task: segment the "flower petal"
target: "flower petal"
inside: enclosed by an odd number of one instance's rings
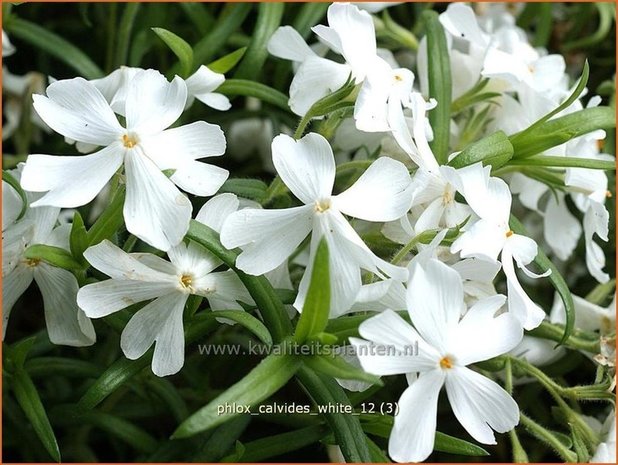
[[[479,25],[474,12],[470,6],[458,3],[453,3],[448,6],[445,12],[441,14],[439,18],[441,23],[448,32],[454,36],[471,42],[480,46],[487,46],[487,39],[485,35],[482,31]]]
[[[26,291],[32,282],[33,278],[33,273],[31,268],[24,265],[17,265],[7,274],[3,273],[2,280],[2,340],[4,340],[9,319],[12,308],[21,295]]]
[[[300,34],[292,26],[282,26],[277,29],[268,41],[267,49],[270,54],[279,58],[292,61],[301,62],[309,57],[316,56],[315,53],[307,44]]]
[[[437,406],[439,393],[444,383],[445,376],[442,370],[437,369],[421,374],[413,384],[406,389],[398,401],[399,411],[394,420],[394,424],[389,441],[388,449],[390,457],[397,462],[420,462],[425,460],[433,450],[437,418]]]
[[[84,311],[89,318],[100,318],[109,315],[129,306],[143,301],[152,299],[171,292],[176,288],[167,283],[155,282],[150,282],[138,280],[123,280],[111,279],[87,285],[81,288],[77,295],[77,303]]]
[[[2,183],[2,230],[4,230],[18,219],[21,213],[23,205],[23,202],[20,196],[14,188],[7,182],[3,180]]]
[[[118,140],[122,134],[123,130],[110,106],[101,93],[93,84],[80,77],[53,82],[46,90],[47,96],[33,94],[33,105],[36,111],[46,124],[55,131],[74,140],[99,146],[106,146]]]
[[[341,88],[348,78],[351,72],[350,67],[330,60],[315,56],[307,58],[299,67],[291,83],[289,104],[292,111],[299,116],[304,116],[314,103],[329,94]]]
[[[135,150],[130,150],[125,157],[125,169],[127,178],[126,197],[123,211],[127,230],[154,247],[164,251],[177,244],[182,240],[188,229],[192,211],[192,206],[188,198],[179,191],[174,185],[151,161]]]
[[[449,345],[453,348],[448,352],[457,354],[457,362],[462,365],[466,365],[487,360],[506,353],[515,347],[521,342],[523,335],[523,330],[520,322],[515,316],[509,313],[503,313],[498,316],[494,316],[506,301],[506,297],[502,295],[495,295],[479,301],[471,307],[452,333]],[[483,340],[482,344],[473,342]]]
[[[103,188],[122,164],[123,158],[123,151],[119,141],[91,155],[71,156],[30,155],[24,166],[20,184],[25,190],[33,192],[48,192],[44,196],[31,204],[32,208],[47,205],[66,208],[72,208],[84,205],[92,201]]]
[[[167,128],[177,120],[183,112],[187,98],[187,88],[185,83],[180,77],[176,76],[171,83],[158,71],[150,69],[138,72],[128,84],[126,102],[126,113],[127,129],[137,133],[141,136],[157,134]]]
[[[240,247],[244,250],[237,259],[236,266],[249,274],[260,275],[272,270],[281,264],[300,244],[312,229],[313,206],[303,206],[282,210],[272,210],[244,209],[231,214],[224,223],[221,232],[221,242],[226,248],[231,249]]]
[[[222,193],[208,200],[199,211],[195,219],[200,222],[208,226],[217,232],[221,232],[224,223],[228,216],[239,209],[239,201],[237,195],[230,193]]]
[[[305,204],[313,204],[317,201],[329,199],[333,188],[335,176],[335,162],[333,153],[329,143],[324,137],[316,133],[310,133],[297,141],[291,137],[284,134],[275,137],[272,143],[272,156],[274,165],[281,179],[294,195]]]
[[[519,421],[519,408],[516,403],[508,393],[493,381],[467,368],[456,366],[447,372],[446,388],[449,401],[456,417],[469,434],[476,440],[484,444],[496,444],[492,429],[501,433],[507,432],[516,426]]]
[[[219,156],[225,153],[226,145],[226,139],[220,127],[203,121],[193,123],[166,130],[153,136],[147,137],[140,140],[140,145],[146,154],[161,170],[179,167],[190,161],[206,157]]]
[[[187,91],[189,95],[207,94],[212,92],[220,86],[225,81],[225,77],[223,74],[212,71],[206,65],[201,65],[190,77],[185,80]]]
[[[411,179],[407,169],[401,162],[385,157],[381,157],[374,162],[351,187],[333,199],[335,207],[344,213],[354,217],[370,221],[392,221],[401,217],[410,209],[412,198]]]
[[[567,207],[564,194],[558,194],[559,200],[558,202],[553,194],[549,197],[544,216],[544,239],[549,245],[556,256],[561,260],[566,261],[572,254],[576,247],[582,232],[582,227],[576,217],[571,213]]]
[[[239,309],[242,307],[236,302],[242,302],[248,305],[254,304],[254,301],[236,273],[232,270],[221,272],[211,273],[203,277],[196,280],[195,284],[196,290],[196,294],[205,296],[211,303],[211,309],[216,310],[224,309],[212,306],[211,299],[221,302],[227,302],[226,308]]]
[[[357,348],[356,352],[365,371],[378,375],[390,375],[432,370],[438,366],[440,355],[434,348],[427,344],[412,326],[391,310],[386,310],[366,320],[359,327],[359,332],[362,337],[373,343],[374,347]],[[356,346],[360,344],[360,340],[351,341]]]
[[[451,247],[451,253],[460,253],[463,258],[473,257],[486,259],[490,261],[496,261],[507,240],[504,230],[492,222],[481,219],[477,221],[454,242]]]
[[[209,164],[196,161],[192,161],[179,167],[170,178],[176,185],[185,191],[195,195],[204,197],[213,195],[218,191],[229,176],[229,172],[225,169]]]
[[[214,109],[221,111],[226,111],[230,109],[232,105],[228,97],[220,93],[211,92],[206,94],[196,94],[195,97],[197,99],[208,106]]]
[[[158,298],[141,309],[133,316],[123,331],[121,337],[121,347],[126,357],[132,360],[139,358],[156,342],[152,362],[152,369],[154,374],[161,377],[177,373],[182,367],[184,363],[184,349],[185,343],[182,317],[184,308],[188,295],[180,293],[171,293]]]
[[[464,302],[463,286],[461,278],[457,272],[443,263],[435,259],[430,259],[412,269],[407,291],[407,303],[410,316],[415,327],[427,342],[443,352],[447,345],[450,331],[457,323],[465,307]]]
[[[44,304],[46,325],[50,341],[54,344],[78,347],[89,346],[95,343],[96,339],[94,328],[89,319],[80,316],[81,311],[76,302],[76,297],[79,287],[75,276],[70,272],[41,262],[34,270],[34,278],[41,292]]]

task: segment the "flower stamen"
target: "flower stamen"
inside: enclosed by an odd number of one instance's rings
[[[41,261],[41,259],[40,259],[34,258],[36,259],[26,259],[25,262],[26,266],[33,267],[34,267],[38,266]]]
[[[123,134],[122,139],[123,145],[127,148],[133,148],[138,143],[136,138],[135,136],[131,136],[128,134]]]
[[[507,238],[511,237],[514,233],[512,230],[508,230],[505,235],[506,235]]]
[[[319,213],[323,213],[331,207],[331,203],[330,199],[325,199],[327,200],[316,201],[314,206],[314,210]]]
[[[189,274],[182,274],[179,279],[180,284],[183,289],[187,291],[192,292],[193,290],[192,283],[193,285],[193,276]]]
[[[454,364],[452,358],[449,356],[445,356],[440,360],[439,364],[442,369],[450,369],[452,368]]]

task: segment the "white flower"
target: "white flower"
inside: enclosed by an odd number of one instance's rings
[[[409,282],[407,294],[407,306],[414,328],[393,311],[388,310],[365,321],[359,327],[360,334],[365,340],[350,338],[364,370],[372,374],[381,375],[420,373],[418,379],[412,382],[399,399],[399,408],[389,442],[389,455],[397,462],[417,462],[426,459],[433,450],[439,392],[444,384],[455,416],[473,438],[484,444],[496,444],[492,430],[506,433],[519,422],[519,409],[514,400],[497,384],[466,366],[506,353],[522,340],[522,328],[512,314],[506,313],[494,316],[505,300],[505,296],[497,295],[478,302],[459,320],[465,309],[461,279],[455,271],[435,259],[430,259],[425,264],[415,267]],[[384,354],[385,350],[377,350],[380,346],[394,349]],[[410,348],[418,346],[418,353],[410,353]]]
[[[509,311],[515,315],[526,329],[532,329],[538,326],[545,316],[543,310],[531,300],[519,283],[513,264],[513,259],[522,271],[530,277],[537,278],[549,275],[550,270],[541,275],[536,274],[525,267],[537,256],[537,244],[530,238],[514,233],[509,226],[509,219],[511,207],[511,196],[508,186],[502,179],[490,177],[491,166],[483,167],[480,162],[458,170],[448,167],[443,167],[443,174],[448,175],[450,181],[465,198],[471,208],[479,217],[453,244],[451,249],[453,253],[460,252],[462,257],[476,257],[496,261],[499,255],[507,281]]]
[[[185,80],[187,87],[188,97],[186,107],[190,106],[195,98],[210,107],[218,110],[225,111],[231,108],[231,104],[228,98],[224,95],[215,91],[225,80],[224,75],[213,71],[203,64],[195,73]]]
[[[359,10],[355,5],[344,3],[333,3],[329,8],[327,14],[329,26],[319,25],[312,27],[313,32],[333,51],[343,56],[345,63],[341,64],[318,56],[292,27],[286,26],[278,29],[269,41],[268,50],[273,55],[300,63],[290,88],[290,107],[295,114],[304,115],[316,101],[341,87],[350,74],[359,84],[370,71],[377,56],[377,51],[373,19],[368,12]]]
[[[610,334],[615,331],[616,317],[616,296],[615,293],[613,299],[609,306],[604,307],[594,304],[583,298],[572,294],[575,311],[575,326],[580,329],[586,331],[599,331],[603,334]],[[566,324],[566,315],[562,299],[556,293],[550,316],[550,321],[554,323]]]
[[[167,376],[178,372],[184,364],[184,344],[183,311],[189,295],[200,295],[207,298],[213,310],[240,308],[236,301],[253,302],[237,276],[232,270],[213,272],[221,263],[218,259],[194,243],[181,243],[168,251],[170,262],[151,254],[143,253],[129,254],[106,240],[87,249],[84,255],[89,263],[95,268],[111,277],[111,279],[87,285],[80,289],[76,300],[90,318],[100,318],[116,312],[136,303],[152,300],[135,313],[122,332],[121,347],[126,357],[133,360],[143,356],[154,343],[155,347],[152,363],[152,371],[158,376]]]
[[[69,249],[68,241],[70,225],[57,226],[57,220],[61,209],[53,207],[28,208],[23,218],[15,222],[22,208],[22,201],[12,187],[3,182],[3,217],[2,250],[3,254],[2,275],[2,311],[3,341],[5,336],[11,311],[16,302],[34,280],[42,294],[47,331],[50,341],[55,344],[81,347],[94,344],[96,337],[93,325],[76,304],[76,297],[79,287],[75,276],[69,271],[55,267],[43,261],[24,258],[24,252],[31,245],[42,244]],[[18,177],[20,172],[15,171],[11,173]],[[14,220],[7,218],[6,213]]]
[[[589,463],[616,463],[616,423],[615,410],[613,410],[607,418],[603,425],[602,425],[600,433],[602,434],[604,439],[602,443],[599,444],[594,454],[591,458]]]
[[[2,29],[2,57],[9,56],[15,53],[15,48],[10,41],[8,36]]]
[[[86,204],[95,198],[118,169],[124,164],[127,188],[124,210],[125,223],[129,231],[151,245],[164,251],[179,243],[187,231],[192,209],[191,202],[175,187],[200,196],[213,195],[228,177],[228,172],[222,168],[195,161],[199,158],[222,155],[225,150],[225,138],[220,128],[202,121],[166,130],[182,113],[186,100],[186,86],[178,76],[170,83],[156,70],[138,71],[128,84],[126,100],[126,129],[121,126],[108,102],[93,84],[81,78],[54,82],[47,88],[47,96],[33,95],[35,109],[47,124],[56,131],[78,142],[103,146],[98,152],[83,156],[30,155],[25,166],[22,178],[23,189],[36,192],[48,192],[32,206],[48,205],[71,208]],[[169,179],[162,171],[170,169],[175,171]]]
[[[376,13],[381,11],[387,8],[401,4],[403,2],[361,2],[352,4],[363,10],[367,11],[371,13]]]
[[[312,230],[310,263],[304,274],[294,307],[301,310],[310,279],[314,253],[321,238],[325,238],[329,247],[331,278],[331,316],[342,314],[351,306],[361,286],[361,267],[377,274],[381,270],[397,279],[405,280],[407,273],[404,269],[391,265],[373,254],[346,220],[343,214],[369,221],[388,221],[399,217],[407,211],[411,200],[410,179],[407,169],[399,162],[381,157],[373,163],[354,185],[339,195],[332,194],[335,176],[335,162],[329,142],[320,135],[311,133],[297,141],[286,135],[277,135],[272,144],[273,161],[280,178],[303,205],[292,208],[277,210],[245,209],[232,214],[225,223],[221,232],[221,241],[226,248],[242,247],[243,251],[237,259],[237,267],[250,274],[261,275],[279,266],[301,243]]]

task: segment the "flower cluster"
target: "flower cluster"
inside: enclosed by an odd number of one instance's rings
[[[247,140],[269,156],[264,168],[276,177],[261,197],[252,197],[229,180],[226,151],[249,121],[238,121],[224,133],[223,124],[186,120],[195,99],[218,112],[233,108],[224,90],[225,76],[203,65],[183,77],[169,79],[157,70],[123,66],[101,79],[75,77],[32,88],[33,122],[64,137],[71,155],[31,154],[3,177],[3,336],[11,331],[10,312],[34,280],[42,293],[48,335],[51,343],[79,347],[96,343],[95,321],[116,315],[123,324],[119,345],[127,359],[138,360],[152,349],[151,372],[160,377],[172,375],[184,368],[187,331],[196,316],[223,310],[216,323],[231,325],[230,311],[254,312],[269,327],[263,295],[256,295],[251,279],[293,292],[285,324],[299,328],[316,310],[316,275],[326,290],[325,320],[357,323],[337,344],[353,346],[357,356],[345,358],[363,384],[336,378],[347,389],[366,390],[378,376],[406,375],[388,443],[388,455],[397,462],[425,461],[435,449],[439,395],[444,386],[454,416],[473,439],[483,444],[497,444],[494,434],[512,431],[520,422],[520,410],[514,396],[511,363],[521,363],[532,370],[564,355],[554,344],[575,326],[582,335],[601,333],[605,346],[589,356],[611,377],[615,310],[570,294],[559,264],[576,256],[582,235],[586,271],[601,285],[610,282],[601,241],[608,242],[610,216],[606,204],[612,186],[605,171],[615,157],[600,150],[610,123],[579,130],[550,126],[587,110],[602,109],[598,95],[582,100],[588,90],[572,82],[563,56],[533,46],[507,6],[451,4],[436,19],[427,18],[426,34],[413,52],[394,53],[377,45],[384,23],[372,14],[393,4],[331,4],[326,23],[311,28],[318,42],[310,44],[291,26],[279,26],[264,45],[273,58],[291,61],[294,74],[289,89],[289,113],[301,118],[298,130],[275,134],[258,119],[250,123],[256,136]],[[7,138],[22,118],[5,108]],[[207,249],[190,231],[207,230],[214,240]],[[595,454],[606,459],[613,451],[611,433]],[[552,311],[537,289],[557,289]],[[94,213],[87,231],[78,209],[88,205]],[[501,362],[497,376],[478,367],[485,361]],[[436,80],[437,60],[451,72],[448,81]],[[323,342],[332,337],[326,324],[310,337]],[[3,57],[16,52],[3,32]],[[381,354],[376,347],[395,347],[396,353]],[[418,344],[418,354],[409,355],[405,348]],[[14,77],[4,71],[7,92]],[[441,43],[443,56],[433,55]]]

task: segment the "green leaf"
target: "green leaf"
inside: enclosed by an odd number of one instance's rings
[[[340,357],[333,354],[327,355],[316,355],[305,359],[306,365],[315,371],[325,374],[334,378],[350,380],[355,380],[362,381],[373,384],[384,385],[378,376],[369,374],[357,367],[350,364]]]
[[[227,318],[245,327],[258,337],[263,343],[270,346],[273,343],[272,338],[268,330],[261,321],[252,315],[242,310],[218,310],[207,314],[213,318]]]
[[[219,191],[221,193],[233,193],[240,197],[257,201],[261,203],[266,197],[268,187],[267,184],[260,180],[256,179],[231,178],[225,181]]]
[[[537,155],[537,156],[520,159],[511,160],[508,164],[514,166],[533,166],[556,167],[567,168],[571,167],[593,169],[607,170],[614,171],[616,168],[616,161],[583,158],[579,157],[567,157],[545,156]]]
[[[434,138],[430,145],[439,164],[444,164],[447,160],[450,134],[450,116],[452,93],[451,73],[449,53],[444,30],[439,20],[439,13],[427,9],[422,15],[422,21],[424,22],[427,34],[427,55],[432,58],[428,61],[428,74],[429,96],[437,101],[437,107],[429,112],[428,117],[434,132]]]
[[[545,254],[539,246],[534,262],[543,273],[549,269],[551,273],[548,278],[560,296],[563,302],[566,314],[566,322],[563,335],[559,343],[562,344],[567,340],[573,331],[575,320],[575,310],[572,296],[569,288],[567,284],[557,268]],[[515,216],[511,215],[509,223],[510,227],[515,233],[530,236],[524,227]]]
[[[609,107],[594,107],[581,110],[545,122],[532,132],[526,134],[526,138],[511,136],[510,139],[515,151],[514,158],[524,158],[540,153],[553,147],[564,143],[572,139],[599,129],[614,129],[616,124],[615,110]]]
[[[11,381],[11,386],[18,402],[45,448],[55,462],[60,462],[61,458],[58,444],[44,407],[34,384],[29,376],[24,369],[17,369],[13,374]]]
[[[82,262],[84,261],[83,253],[89,246],[87,232],[82,218],[79,212],[75,211],[69,237],[70,249],[73,256],[77,261]]]
[[[286,384],[300,366],[301,362],[299,358],[286,355],[280,355],[272,354],[261,361],[253,370],[237,383],[227,389],[215,399],[192,415],[180,425],[172,435],[173,439],[189,437],[223,423],[239,414],[235,412],[220,412],[227,405],[253,406],[268,398]]]
[[[123,208],[126,190],[124,185],[120,185],[114,193],[110,203],[88,231],[88,242],[89,246],[95,245],[106,239],[110,239],[124,223]]]
[[[119,28],[116,49],[115,66],[117,68],[123,65],[128,65],[127,61],[129,46],[131,42],[131,36],[135,20],[141,4],[137,2],[127,2],[124,8],[124,11],[119,26]]]
[[[591,34],[587,34],[579,39],[567,43],[562,46],[562,50],[565,52],[580,48],[590,47],[602,41],[609,33],[615,18],[615,6],[611,3],[605,3],[601,2],[593,4],[597,8],[599,15],[599,23],[596,31]]]
[[[22,188],[19,182],[7,171],[3,169],[2,174],[2,180],[8,183],[18,194],[22,201],[22,207],[19,215],[17,219],[18,220],[22,218],[26,212],[29,204],[27,196],[25,192]]]
[[[210,33],[204,36],[193,48],[194,56],[194,60],[197,65],[205,63],[211,60],[223,47],[228,40],[230,35],[236,31],[241,25],[252,9],[253,5],[249,3],[229,3],[224,6],[221,13],[216,19],[214,23],[215,27],[211,29]]]
[[[3,25],[7,33],[25,41],[53,56],[66,64],[75,70],[83,77],[87,79],[96,79],[102,77],[104,73],[87,55],[74,45],[47,29],[23,19],[15,17],[12,17]]]
[[[450,436],[441,432],[437,431],[435,437],[434,450],[453,454],[469,456],[489,456],[490,454],[486,450],[481,447],[464,440]]]
[[[255,27],[252,34],[252,38],[247,51],[234,75],[235,78],[240,79],[257,80],[262,72],[264,64],[268,56],[267,44],[269,39],[281,23],[284,7],[284,3],[273,3],[267,2],[258,4],[258,13]]]
[[[279,456],[283,454],[297,450],[320,441],[329,431],[325,425],[314,425],[304,428],[255,440],[244,444],[244,449],[240,455],[235,453],[222,458],[221,462],[226,463],[249,462],[261,462],[267,459]]]
[[[181,76],[185,78],[189,77],[193,68],[193,51],[190,45],[186,41],[175,34],[165,29],[154,27],[152,29],[163,42],[171,49],[174,54],[178,57],[181,69]]]
[[[69,251],[66,250],[59,247],[40,244],[30,245],[25,251],[23,256],[27,259],[37,261],[43,261],[57,267],[72,271],[78,271],[84,268],[81,263],[75,260]]]
[[[119,359],[115,362],[92,384],[81,398],[77,404],[82,408],[88,410],[92,409],[104,400],[104,399],[130,379],[149,365],[152,354],[150,350],[149,352],[136,360],[130,360],[123,358]]]
[[[242,47],[208,64],[207,67],[212,71],[218,73],[224,74],[231,70],[243,57],[248,47]]]
[[[322,332],[326,327],[330,312],[331,291],[330,286],[329,253],[326,239],[323,237],[319,244],[314,260],[309,287],[301,315],[298,322],[294,337],[297,342],[301,344],[316,334]]]
[[[203,444],[200,451],[193,457],[191,461],[205,463],[220,462],[226,453],[228,453],[246,429],[251,420],[251,416],[246,415],[234,418],[221,425],[212,431],[211,435]],[[241,453],[245,449],[236,447],[237,451]]]
[[[288,104],[288,97],[284,94],[272,88],[260,83],[248,80],[236,79],[227,79],[222,85],[217,88],[217,92],[221,93],[228,96],[234,96],[238,95],[250,97],[254,97],[266,103],[270,104],[286,111],[290,111]]]
[[[38,357],[27,360],[24,366],[29,375],[34,378],[40,377],[45,378],[51,376],[61,376],[69,378],[96,378],[100,376],[103,370],[102,368],[95,364],[87,361],[71,358],[59,357]]]
[[[322,415],[333,432],[346,462],[369,462],[371,458],[367,444],[366,437],[363,431],[358,417],[350,414],[324,412]],[[326,406],[331,405],[351,405],[349,399],[339,384],[332,378],[315,372],[307,367],[301,367],[297,373],[297,377],[316,405]]]
[[[202,223],[192,220],[187,234],[188,238],[203,246],[235,271],[251,295],[260,311],[263,320],[269,330],[274,342],[277,343],[292,332],[292,326],[284,306],[278,298],[273,288],[264,276],[255,276],[249,275],[235,268],[235,262],[239,252],[226,249],[220,242],[218,233]]]
[[[513,147],[504,131],[499,131],[471,144],[450,161],[447,164],[456,168],[460,168],[482,161],[484,166],[491,165],[494,170],[504,165],[513,157]]]

